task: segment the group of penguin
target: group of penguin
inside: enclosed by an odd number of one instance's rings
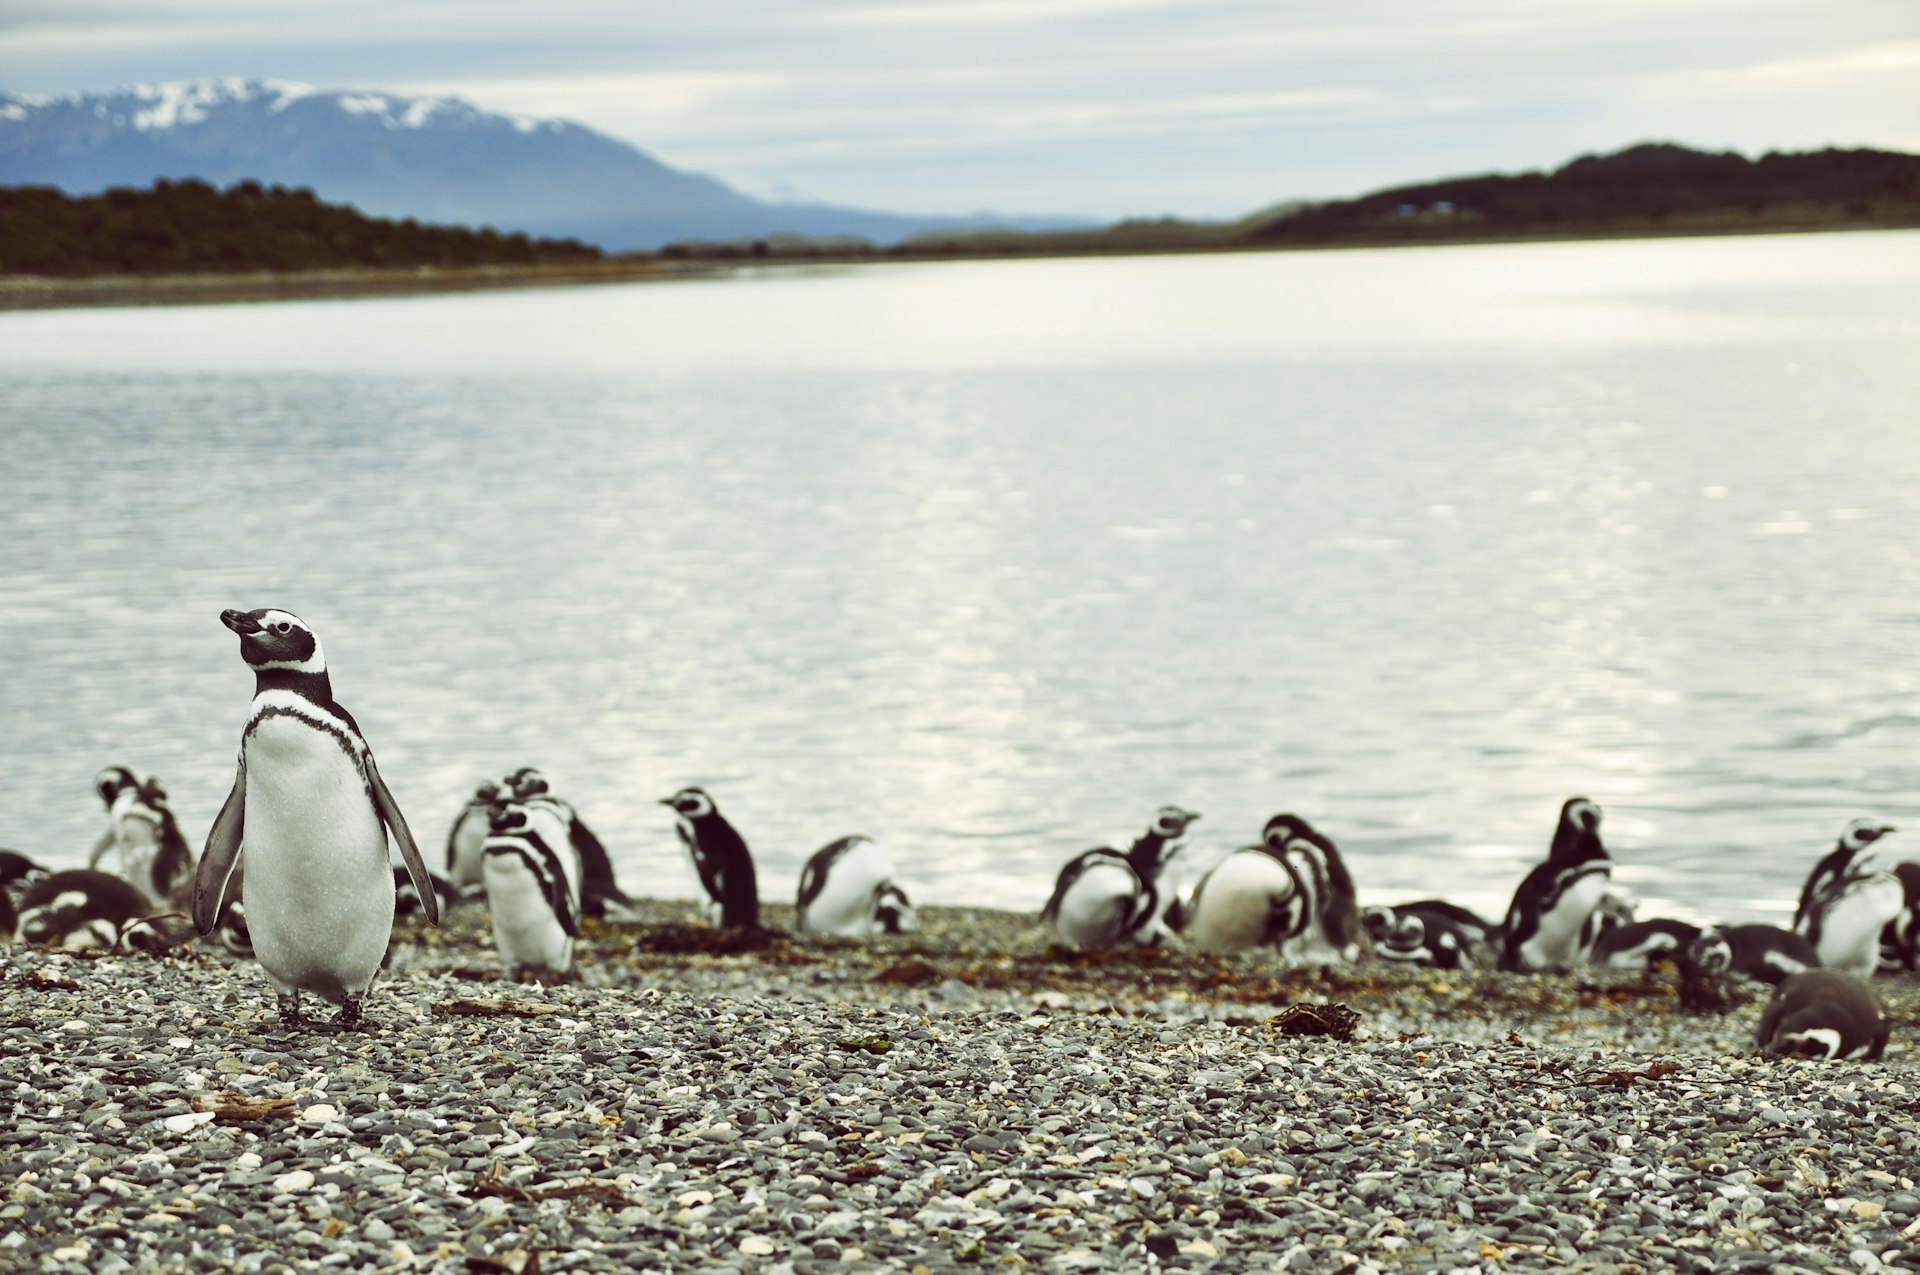
[[[461,900],[484,895],[502,964],[513,977],[551,979],[569,973],[583,917],[621,917],[634,903],[617,885],[606,848],[539,771],[527,767],[478,787],[449,830],[444,878],[429,871],[354,719],[335,699],[319,637],[292,612],[269,608],[221,613],[256,681],[231,788],[196,864],[159,783],[114,766],[95,780],[110,821],[86,869],[47,873],[20,855],[0,850],[0,938],[75,946],[144,941],[168,912],[189,912],[196,930],[257,961],[275,989],[284,1026],[306,1026],[299,997],[310,992],[340,1007],[332,1028],[360,1027],[362,998],[387,956],[395,913],[419,912],[430,925]],[[1169,871],[1198,812],[1164,806],[1126,852],[1099,846],[1064,865],[1041,915],[1064,942],[1078,947],[1156,946],[1177,936],[1202,953],[1266,948],[1291,965],[1376,961],[1450,969],[1485,963],[1512,972],[1567,970],[1581,964],[1628,970],[1671,960],[1688,980],[1744,977],[1775,985],[1758,1043],[1775,1053],[1811,1057],[1879,1056],[1888,1038],[1885,1013],[1867,979],[1881,966],[1912,971],[1920,961],[1920,863],[1881,870],[1872,851],[1891,826],[1855,819],[1808,877],[1791,929],[1763,925],[1697,926],[1671,919],[1634,921],[1632,906],[1609,890],[1612,861],[1600,837],[1600,807],[1578,796],[1563,804],[1546,859],[1524,876],[1499,924],[1439,898],[1361,910],[1345,860],[1331,838],[1290,812],[1267,820],[1258,843],[1227,854],[1183,897]],[[847,836],[813,854],[799,878],[796,923],[802,933],[858,937],[913,928],[913,910],[883,850],[866,836]],[[719,926],[758,927],[760,897],[749,847],[704,789],[687,786],[665,799]],[[119,875],[99,870],[101,859],[117,850]]]
[[[1546,858],[1524,876],[1499,923],[1439,898],[1361,909],[1344,859],[1333,841],[1296,814],[1282,813],[1267,821],[1258,843],[1227,854],[1183,897],[1169,869],[1197,812],[1164,806],[1126,852],[1099,846],[1067,862],[1041,915],[1062,941],[1078,947],[1155,946],[1178,936],[1197,951],[1217,953],[1269,948],[1287,966],[1372,961],[1452,970],[1486,963],[1507,972],[1555,972],[1585,966],[1642,971],[1664,961],[1678,968],[1684,993],[1716,999],[1721,980],[1742,977],[1776,989],[1761,1021],[1759,1045],[1781,1056],[1879,1058],[1889,1035],[1884,1008],[1868,980],[1877,972],[1913,971],[1920,963],[1920,862],[1882,868],[1872,848],[1894,828],[1866,818],[1852,820],[1807,878],[1791,928],[1759,924],[1700,926],[1669,918],[1636,921],[1632,903],[1611,891],[1612,860],[1600,836],[1601,810],[1592,800],[1577,796],[1563,803]]]

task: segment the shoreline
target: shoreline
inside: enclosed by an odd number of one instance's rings
[[[922,932],[866,942],[730,935],[698,925],[693,904],[646,902],[636,925],[587,924],[576,982],[547,988],[501,982],[482,908],[456,908],[440,931],[402,925],[392,966],[368,995],[368,1034],[282,1033],[259,969],[190,947],[169,956],[74,957],[15,948],[0,959],[0,1076],[15,1106],[0,1140],[13,1171],[0,1211],[0,1266],[51,1271],[374,1269],[439,1272],[678,1271],[1139,1271],[1153,1258],[1166,1270],[1853,1270],[1920,1261],[1920,1053],[1913,1039],[1920,980],[1879,979],[1896,1027],[1883,1062],[1806,1064],[1757,1058],[1750,1043],[1759,997],[1718,1016],[1680,1013],[1667,976],[1275,970],[1256,957],[1209,958],[1178,952],[1075,953],[1057,948],[1031,915],[929,907]],[[1298,1005],[1345,1004],[1360,1017],[1354,1039],[1306,1032]]]
[[[1031,245],[966,251],[895,249],[754,254],[747,251],[610,260],[587,265],[336,269],[284,273],[129,275],[83,277],[0,275],[0,312],[118,307],[250,303],[290,300],[323,300],[687,280],[768,270],[929,263],[1463,247],[1505,244],[1603,242],[1623,240],[1741,237],[1913,230],[1913,225],[1831,225],[1811,224],[1737,228],[1625,228],[1615,232],[1590,231],[1506,236],[1385,237],[1319,242],[1217,242],[1107,246]]]

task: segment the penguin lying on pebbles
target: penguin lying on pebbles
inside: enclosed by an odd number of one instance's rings
[[[1353,880],[1335,843],[1297,814],[1281,813],[1270,818],[1262,829],[1262,843],[1292,867],[1307,897],[1307,924],[1299,934],[1280,942],[1281,955],[1291,963],[1355,961],[1369,950],[1367,936],[1360,917]]]
[[[157,928],[159,922],[145,920],[155,915],[150,901],[142,891],[118,875],[90,869],[75,869],[53,873],[35,881],[21,898],[18,919],[20,942],[72,950],[112,948],[124,939],[131,945],[158,951],[169,945],[168,936]]]
[[[1888,1040],[1889,1026],[1881,1000],[1866,979],[1842,970],[1820,968],[1796,974],[1781,983],[1761,1017],[1756,1039],[1762,1049],[1775,1056],[1811,1059],[1880,1058]]]
[[[1438,912],[1386,906],[1372,906],[1362,912],[1362,924],[1371,938],[1374,957],[1396,964],[1446,970],[1469,968],[1473,965],[1473,951],[1478,937],[1455,919]]]
[[[839,839],[814,853],[805,864],[798,885],[796,929],[802,933],[862,938],[879,933],[896,934],[914,928],[915,918],[905,892],[893,881],[891,863],[884,851],[867,836],[855,835]]]
[[[1563,804],[1547,860],[1530,871],[1516,890],[1502,926],[1502,948],[1498,967],[1505,971],[1544,971],[1568,969],[1584,958],[1581,944],[1588,920],[1607,892],[1612,863],[1598,833],[1602,815],[1597,804],[1576,796]]]
[[[539,979],[547,982],[566,975],[572,967],[574,941],[580,935],[582,870],[579,854],[568,837],[565,816],[554,804],[536,799],[523,802],[510,802],[494,807],[484,848],[484,880],[496,946],[509,976],[516,980]]]
[[[1735,975],[1776,986],[1793,975],[1820,965],[1818,953],[1804,937],[1777,926],[1762,924],[1743,924],[1718,927],[1719,933],[1729,945],[1731,954],[1730,970]]]
[[[677,834],[687,851],[709,901],[707,911],[711,923],[722,928],[759,928],[757,881],[754,862],[745,840],[719,811],[710,794],[698,786],[688,786],[659,802],[675,812]]]
[[[97,869],[110,851],[119,851],[114,866],[120,875],[143,891],[155,909],[187,907],[194,869],[194,856],[168,803],[166,791],[153,776],[142,780],[125,768],[116,766],[102,771],[95,779],[95,790],[107,808],[109,826],[94,847],[86,866]]]
[[[197,874],[193,905],[195,927],[204,935],[213,932],[228,879],[245,848],[244,908],[256,958],[276,989],[281,1022],[289,1030],[304,1025],[299,996],[308,990],[341,1007],[331,1026],[338,1030],[361,1027],[363,998],[389,946],[395,899],[387,846],[390,831],[431,924],[438,924],[439,906],[420,853],[355,721],[333,698],[328,669],[318,637],[300,618],[285,610],[223,611],[221,622],[239,638],[241,657],[256,676],[256,689],[242,737],[234,786],[213,825]]]
[[[1658,963],[1676,963],[1686,950],[1702,933],[1701,927],[1670,918],[1657,918],[1651,920],[1630,922],[1611,927],[1597,938],[1588,956],[1589,963],[1597,967],[1619,970],[1645,970]]]
[[[1279,948],[1303,934],[1312,920],[1312,901],[1295,868],[1263,843],[1233,851],[1202,876],[1182,910],[1181,931],[1190,945],[1200,952],[1223,953],[1262,947]]]
[[[1200,814],[1168,805],[1159,809],[1149,826],[1124,855],[1108,846],[1085,851],[1064,865],[1041,916],[1064,942],[1078,947],[1151,946],[1161,944],[1172,930],[1168,915],[1177,900],[1165,872],[1181,847],[1181,838]]]

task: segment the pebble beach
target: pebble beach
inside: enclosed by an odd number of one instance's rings
[[[0,1130],[0,1270],[85,1273],[193,1270],[924,1272],[975,1271],[1862,1271],[1920,1268],[1920,1071],[1913,1036],[1920,982],[1878,979],[1895,1027],[1883,1061],[1808,1063],[1763,1059],[1750,1043],[1766,989],[1736,992],[1719,1012],[1683,1012],[1668,974],[1524,976],[1377,969],[1299,970],[1174,951],[1078,953],[1056,947],[1031,915],[925,908],[917,933],[866,942],[720,933],[700,925],[691,903],[657,902],[631,924],[589,924],[572,982],[546,987],[502,981],[482,907],[459,907],[439,930],[404,927],[367,1003],[369,1033],[284,1033],[258,969],[191,944],[169,954],[63,955],[16,947],[0,958],[0,1057],[8,1115]]]

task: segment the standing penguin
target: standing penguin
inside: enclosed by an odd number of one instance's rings
[[[1564,802],[1547,861],[1533,868],[1518,886],[1503,923],[1499,967],[1503,971],[1541,971],[1566,969],[1585,957],[1582,942],[1590,916],[1599,907],[1610,880],[1612,862],[1600,838],[1601,809],[1588,799],[1577,797]]]
[[[533,767],[522,767],[501,782],[516,800],[543,798],[559,809],[565,819],[569,841],[580,856],[582,866],[581,905],[583,915],[598,918],[634,908],[635,902],[618,887],[608,852],[572,804],[554,794],[544,774]]]
[[[511,978],[551,980],[566,974],[572,966],[574,940],[580,935],[580,857],[567,838],[565,819],[552,803],[536,801],[507,803],[494,807],[484,848],[484,879],[497,950]]]
[[[710,900],[708,912],[712,924],[727,928],[759,928],[757,884],[753,859],[743,838],[718,811],[711,796],[702,788],[689,786],[659,801],[675,811],[677,833],[689,853],[700,880]]]
[[[1357,960],[1370,949],[1359,912],[1353,880],[1336,845],[1303,818],[1288,812],[1270,817],[1262,831],[1262,843],[1292,866],[1309,897],[1309,921],[1302,933],[1281,944],[1282,954],[1293,962]]]
[[[1920,863],[1905,860],[1891,870],[1902,884],[1904,895],[1903,910],[1883,928],[1880,947],[1880,971],[1889,973],[1912,972],[1920,962]]]
[[[1797,929],[1814,947],[1822,965],[1847,970],[1863,978],[1872,976],[1880,962],[1882,933],[1905,909],[1905,886],[1896,874],[1878,869],[1870,856],[1854,859],[1840,876],[1828,878],[1809,905]]]
[[[497,780],[479,784],[449,829],[446,851],[446,879],[463,895],[483,890],[483,848],[489,830],[491,809],[503,796],[503,784]]]
[[[1843,1059],[1858,1055],[1867,1060],[1880,1059],[1888,1039],[1890,1027],[1880,998],[1865,978],[1839,970],[1819,968],[1793,975],[1779,985],[1761,1017],[1755,1040],[1765,1052],[1777,1056],[1810,1059]]]
[[[241,741],[235,784],[214,823],[199,867],[193,904],[194,925],[203,936],[213,930],[226,881],[245,847],[244,908],[255,956],[277,990],[281,1023],[290,1030],[303,1025],[299,994],[309,990],[342,1007],[332,1024],[336,1029],[354,1029],[362,1023],[362,1001],[389,945],[395,901],[386,837],[392,832],[429,922],[438,925],[439,904],[420,853],[355,721],[334,699],[320,640],[302,620],[287,611],[269,608],[246,612],[228,609],[220,620],[239,637],[241,657],[256,675],[256,690]]]
[[[1896,829],[1873,818],[1856,818],[1847,824],[1833,848],[1815,864],[1803,885],[1791,926],[1797,932],[1805,933],[1808,914],[1819,897],[1830,890],[1850,869],[1855,859],[1871,845]]]
[[[1041,916],[1065,942],[1080,947],[1099,948],[1123,945],[1154,946],[1164,941],[1169,932],[1169,915],[1176,907],[1175,891],[1163,879],[1167,867],[1179,851],[1182,836],[1199,814],[1173,805],[1159,809],[1151,823],[1125,854],[1105,846],[1085,851],[1064,865]]]
[[[166,791],[153,776],[142,780],[125,768],[116,766],[102,771],[95,779],[95,790],[107,808],[109,827],[94,847],[87,866],[95,869],[110,850],[118,850],[118,874],[141,890],[156,909],[187,906],[194,867],[193,854],[168,803]]]
[[[867,836],[855,835],[839,839],[811,855],[799,879],[795,926],[800,933],[863,937],[878,933],[897,933],[914,928],[914,917],[905,892],[892,880],[892,866],[886,853]]]

